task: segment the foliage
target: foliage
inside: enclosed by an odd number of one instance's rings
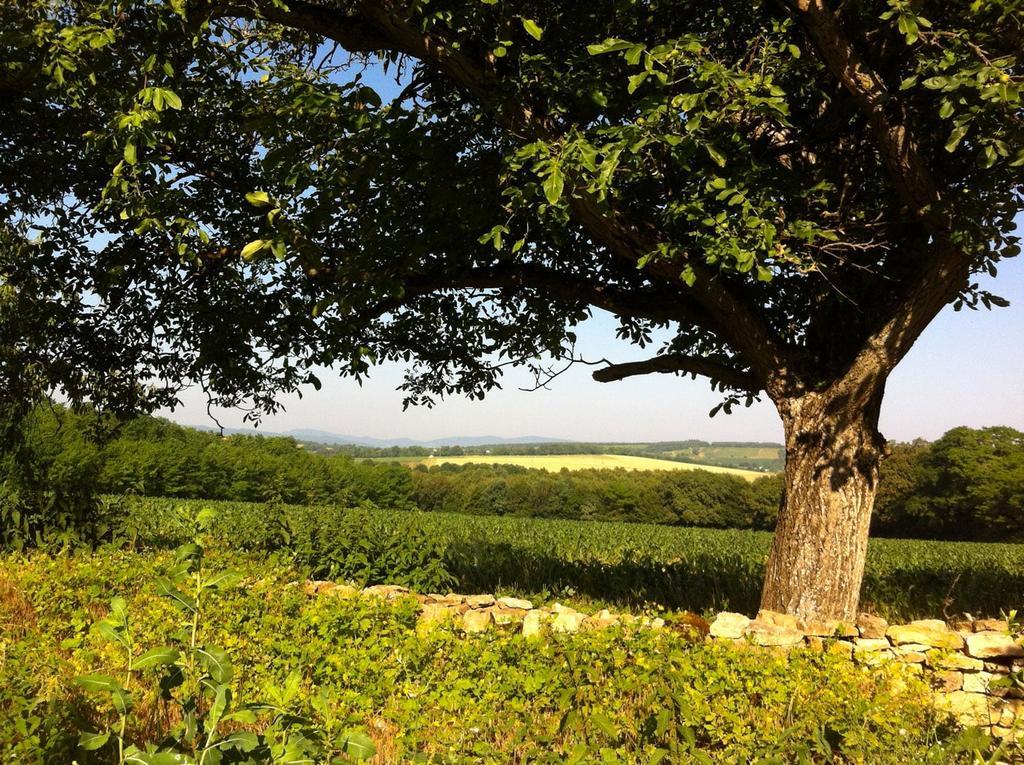
[[[415,602],[307,595],[289,584],[295,573],[256,559],[210,548],[205,555],[211,567],[244,571],[242,586],[225,590],[201,607],[201,644],[223,646],[235,669],[228,683],[234,699],[265,698],[268,685],[292,694],[287,709],[315,728],[342,731],[366,730],[381,763],[496,764],[512,761],[559,764],[680,762],[738,764],[758,761],[859,763],[970,763],[955,730],[931,709],[923,683],[903,680],[884,668],[860,668],[835,655],[795,650],[787,657],[696,641],[686,632],[621,628],[532,639],[499,631],[468,638],[444,624],[429,631],[415,629]],[[109,592],[123,593],[135,657],[167,644],[168,626],[183,614],[150,585],[176,563],[174,552],[140,554],[106,550],[95,555],[56,559],[36,554],[0,559],[0,577],[25,604],[27,617],[0,621],[0,642],[7,660],[0,663],[0,754],[27,763],[107,763],[109,747],[92,753],[78,749],[76,736],[114,718],[100,694],[84,693],[73,679],[122,665],[124,653],[92,625],[97,612],[116,622],[122,606],[109,607]],[[157,667],[133,673],[133,711],[125,730],[131,741],[153,740],[163,720]],[[29,703],[44,720],[32,742],[25,738],[12,712]],[[264,727],[238,729],[266,737]],[[171,692],[180,699],[184,685]]]
[[[348,541],[335,534],[330,544],[347,551],[362,545],[362,526],[392,528],[396,547],[409,537],[408,549],[388,560],[407,560],[411,568],[398,567],[366,582],[408,583],[446,577],[416,589],[438,591],[453,577],[458,592],[490,592],[507,590],[550,597],[583,597],[621,605],[655,604],[670,609],[757,611],[770,535],[763,532],[668,527],[642,524],[430,513],[410,517],[406,512],[366,511],[380,520],[345,525]],[[876,539],[870,542],[862,596],[868,608],[892,618],[923,618],[960,612],[996,616],[1024,600],[1024,545],[988,544]],[[240,503],[178,503],[170,500],[140,499],[133,501],[126,523],[138,523],[137,544],[171,548],[189,538],[178,518],[182,509],[191,514],[208,505],[218,508],[218,521],[211,529],[214,538],[234,549],[279,550],[284,557],[292,554],[273,529],[297,519],[334,518],[331,508],[284,506],[269,512],[265,505]],[[312,562],[298,558],[299,566],[316,566],[316,554]],[[402,530],[411,520],[417,527],[415,534]],[[416,572],[419,566],[432,574],[426,577]],[[430,554],[416,552],[429,544]]]
[[[17,432],[0,455],[0,549],[21,549],[31,546],[66,548],[81,545],[94,545],[110,539],[118,512],[115,500],[99,498],[101,460],[96,433],[89,433],[90,429],[101,430],[102,422],[65,411],[63,423],[40,407],[16,424]],[[16,427],[13,423],[3,422],[0,427]]]
[[[886,533],[957,539],[1006,540],[1024,538],[1024,433],[1008,427],[993,427],[978,429],[960,427],[949,431],[934,443],[902,446],[884,463],[880,489],[878,527]]]
[[[536,365],[539,354],[571,358],[575,326],[596,306],[618,315],[621,336],[641,347],[664,324],[675,330],[658,359],[641,370],[708,374],[725,392],[726,409],[765,388],[777,400],[836,381],[867,346],[883,348],[888,372],[942,305],[1005,304],[969,278],[1020,252],[1012,221],[1020,206],[1022,154],[1018,6],[1011,0],[931,7],[927,17],[903,1],[873,0],[837,15],[825,6],[692,2],[512,4],[433,0],[384,13],[374,6],[326,3],[314,14],[270,0],[239,4],[91,0],[55,9],[47,0],[5,4],[1,18],[3,165],[9,169],[2,207],[9,317],[31,342],[6,350],[42,387],[123,410],[171,403],[185,382],[200,382],[215,400],[275,410],[273,392],[316,383],[314,364],[362,377],[375,360],[412,360],[407,398],[424,403],[449,393],[484,394],[509,364]],[[396,71],[402,95],[387,101],[350,68],[354,60],[370,71]]]
[[[426,511],[497,515],[659,523],[670,525],[770,529],[778,507],[781,480],[777,477],[761,477],[752,482],[733,476],[700,471],[575,470],[555,473],[507,465],[465,465],[457,468],[445,464],[431,469],[416,468],[412,472],[412,497],[417,507]]]
[[[86,691],[104,697],[117,715],[106,730],[81,732],[78,742],[81,749],[103,757],[116,754],[113,763],[147,765],[216,765],[235,762],[270,763],[320,762],[332,765],[368,759],[375,753],[372,743],[362,732],[324,730],[297,711],[300,674],[290,674],[282,687],[265,689],[269,700],[239,705],[233,698],[231,684],[235,670],[229,654],[223,648],[205,641],[210,600],[236,584],[242,576],[232,571],[209,572],[204,569],[204,549],[194,542],[178,547],[168,570],[152,582],[154,591],[172,605],[179,617],[178,629],[170,634],[170,643],[141,651],[125,598],[117,596],[110,601],[109,615],[97,623],[96,631],[109,642],[123,663],[116,672],[118,680],[112,674],[92,673],[77,677],[75,682]],[[150,741],[131,743],[126,735],[135,712],[135,685],[150,680],[157,695],[160,718],[168,722],[152,731]],[[212,519],[212,510],[196,518],[203,527]]]

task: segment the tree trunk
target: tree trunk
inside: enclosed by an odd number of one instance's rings
[[[862,374],[843,380],[824,391],[775,400],[785,429],[786,462],[783,499],[767,567],[760,607],[813,620],[840,619],[851,622],[856,616],[865,561],[870,519],[877,487],[879,463],[886,443],[876,428],[885,379]]]

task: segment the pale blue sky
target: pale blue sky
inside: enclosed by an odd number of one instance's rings
[[[432,409],[419,408],[402,411],[402,394],[394,389],[402,382],[403,366],[384,365],[363,386],[322,371],[323,389],[284,399],[287,412],[265,420],[262,429],[272,431],[311,428],[359,436],[430,439],[452,436],[494,435],[507,437],[533,435],[592,441],[626,440],[643,441],[697,438],[708,440],[781,440],[781,425],[772,405],[767,401],[711,419],[706,415],[720,400],[705,381],[658,374],[605,385],[591,381],[589,368],[580,365],[558,378],[549,389],[526,393],[517,388],[533,384],[526,371],[512,371],[484,402],[450,398]],[[1002,263],[998,280],[980,280],[1011,301],[1009,309],[954,312],[950,306],[932,324],[891,377],[882,411],[882,431],[887,437],[905,441],[918,437],[933,439],[956,425],[979,426],[1005,424],[1024,430],[1024,257]],[[645,358],[652,350],[634,349],[614,339],[615,320],[601,313],[579,328],[578,351],[585,357],[624,361]],[[206,417],[206,402],[199,390],[188,390],[183,396],[184,406],[166,416],[187,424],[212,424]],[[376,88],[385,99],[393,98],[400,88],[373,67],[364,72],[364,82]],[[227,427],[242,427],[242,412],[218,412],[218,419]]]
[[[456,435],[545,436],[586,441],[611,440],[645,441],[696,438],[711,440],[780,440],[781,426],[771,403],[765,402],[711,419],[706,415],[719,399],[706,382],[659,374],[602,385],[591,380],[589,368],[578,366],[556,380],[548,391],[522,392],[517,387],[533,383],[525,371],[506,374],[504,386],[483,401],[450,398],[433,409],[401,409],[402,394],[394,389],[401,382],[403,366],[384,365],[363,386],[322,372],[323,389],[285,400],[286,412],[266,420],[262,429],[273,431],[310,428],[362,436],[430,439]],[[1024,257],[1003,262],[998,280],[988,280],[993,291],[1011,300],[1009,309],[955,312],[948,306],[932,324],[891,377],[882,411],[882,431],[887,437],[905,441],[917,437],[933,439],[956,425],[978,426],[1005,424],[1024,430]],[[623,361],[644,358],[651,351],[632,348],[614,339],[614,321],[603,313],[580,327],[578,348],[585,357]],[[184,395],[185,406],[165,415],[185,424],[208,424],[202,393],[192,390]],[[241,412],[220,412],[217,417],[228,427],[242,426]]]

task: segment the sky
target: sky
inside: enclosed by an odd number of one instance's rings
[[[550,384],[550,390],[520,391],[534,382],[525,370],[507,373],[501,390],[494,390],[483,402],[457,398],[441,401],[437,407],[402,410],[402,364],[388,364],[377,368],[363,386],[325,370],[319,372],[324,388],[282,399],[287,411],[264,420],[260,429],[269,433],[310,428],[348,435],[429,440],[454,436],[539,436],[586,441],[657,441],[695,438],[712,441],[782,441],[781,422],[768,400],[709,419],[708,412],[721,400],[705,381],[666,375],[649,375],[612,383],[594,383],[586,366],[576,366]],[[933,440],[955,426],[1008,425],[1024,431],[1024,257],[1001,262],[998,279],[985,279],[982,284],[1011,301],[1010,308],[954,312],[950,305],[938,316],[890,377],[881,413],[881,430],[887,438],[904,441],[920,437]],[[615,362],[643,359],[653,351],[630,347],[614,338],[615,320],[602,312],[580,327],[577,349],[586,358],[606,358]],[[204,397],[197,389],[184,392],[182,408],[161,414],[184,424],[210,426]],[[242,412],[218,411],[217,418],[226,427],[243,427]]]
[[[588,366],[575,366],[552,383],[549,390],[521,391],[535,381],[525,370],[513,370],[505,376],[502,389],[493,391],[483,402],[459,398],[443,400],[433,408],[402,409],[402,364],[380,365],[362,387],[327,370],[315,370],[323,383],[323,389],[281,399],[286,411],[264,420],[259,429],[267,432],[312,429],[357,436],[430,440],[454,436],[539,436],[586,441],[658,441],[696,438],[711,441],[782,441],[782,424],[768,400],[709,419],[708,413],[721,399],[705,380],[657,374],[604,384],[592,381]],[[930,326],[890,377],[881,413],[881,429],[886,438],[905,441],[921,437],[932,441],[954,426],[1008,425],[1024,431],[1024,256],[1000,263],[998,279],[980,278],[981,285],[1011,301],[1010,308],[955,312],[949,305]],[[615,339],[615,320],[601,311],[578,329],[577,351],[585,358],[606,358],[615,362],[644,359],[654,351],[633,348]],[[202,392],[192,388],[182,395],[183,407],[160,413],[182,424],[212,426]],[[363,71],[364,83],[375,87],[385,100],[395,97],[402,84],[372,66]],[[220,410],[214,414],[224,427],[245,427],[242,412]]]

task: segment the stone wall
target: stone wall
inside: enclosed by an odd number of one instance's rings
[[[886,661],[906,672],[923,676],[934,690],[937,706],[950,712],[965,725],[979,725],[993,735],[1024,737],[1024,691],[1009,679],[1024,670],[1024,649],[1005,621],[988,619],[952,623],[936,619],[912,621],[908,624],[890,625],[879,617],[861,614],[853,625],[838,622],[806,623],[791,616],[762,610],[754,620],[737,613],[721,612],[710,623],[699,617],[687,615],[681,623],[707,641],[726,641],[784,651],[801,646],[837,652],[859,665],[874,666]],[[379,585],[361,589],[331,582],[306,582],[306,592],[311,595],[374,596],[389,599],[412,597],[420,602],[420,626],[424,629],[443,621],[454,621],[468,634],[499,628],[519,631],[526,636],[611,627],[619,624],[656,629],[666,627],[665,620],[602,610],[590,615],[559,604],[537,608],[529,600],[488,595],[419,595],[399,586]]]

